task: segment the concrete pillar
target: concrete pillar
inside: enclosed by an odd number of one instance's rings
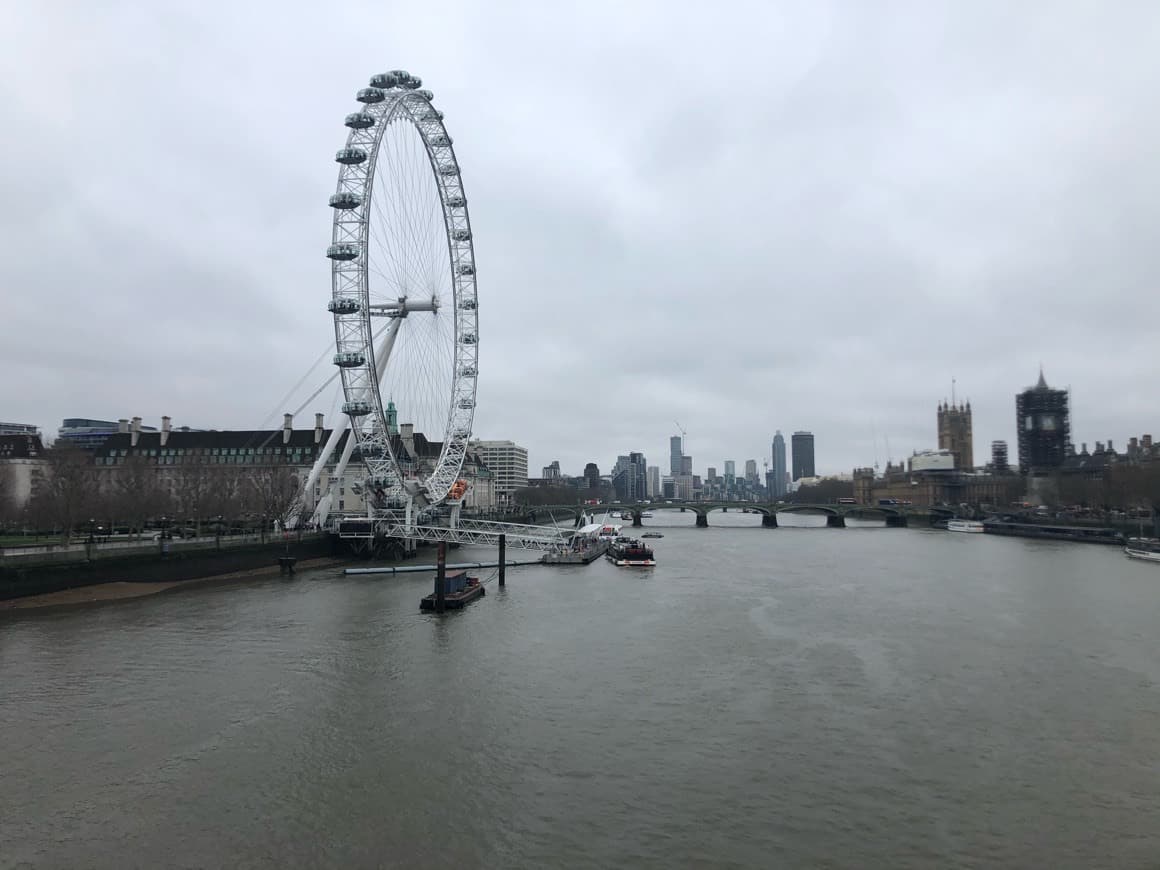
[[[892,528],[904,528],[908,527],[908,519],[906,515],[895,515],[887,514],[885,517],[885,526]]]
[[[776,514],[772,513],[762,515],[762,526],[766,528],[778,528],[778,524]]]
[[[845,518],[841,515],[827,515],[827,527],[834,528],[846,528]]]
[[[706,528],[709,526],[707,514],[705,513],[697,513],[696,518],[695,526],[699,528]]]
[[[637,528],[642,527],[642,521],[641,512],[634,510],[632,514],[632,527]]]

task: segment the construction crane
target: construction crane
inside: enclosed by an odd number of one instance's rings
[[[687,434],[686,432],[679,422],[674,420],[674,422],[678,429],[681,435],[681,453],[682,457],[686,455],[685,446],[685,439]]]

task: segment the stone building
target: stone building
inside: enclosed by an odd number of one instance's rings
[[[23,510],[45,474],[47,464],[44,448],[39,434],[30,433],[0,435],[0,475],[4,476],[0,484],[0,496],[9,503],[0,507],[15,512]]]
[[[889,499],[919,507],[967,504],[984,504],[1004,506],[1021,497],[1023,483],[1017,475],[976,474],[949,470],[908,471],[901,465],[888,464],[885,475],[877,478],[873,468],[859,468],[854,470],[854,498],[862,505],[877,505],[881,499]]]
[[[969,402],[959,405],[940,403],[938,407],[938,449],[949,451],[955,460],[955,468],[966,471],[974,468],[971,406]]]
[[[120,429],[92,453],[98,487],[105,489],[115,487],[118,477],[123,481],[130,466],[136,474],[145,468],[169,501],[170,509],[189,519],[202,519],[222,513],[248,488],[260,488],[276,478],[280,486],[301,488],[331,434],[318,413],[313,428],[294,429],[292,415],[286,414],[280,430],[173,430],[168,417],[163,417],[161,431],[148,431],[139,425],[140,418],[122,422]],[[334,476],[350,432],[344,432],[314,488],[312,509],[327,492],[333,493],[332,511],[360,514],[367,510],[359,486],[365,470],[356,447],[341,479]],[[425,474],[434,464],[442,449],[442,443],[429,441],[409,424],[401,425],[391,444],[405,474]],[[491,473],[476,451],[468,449],[462,476],[470,483],[464,506],[471,509],[487,510],[495,507],[495,487]]]

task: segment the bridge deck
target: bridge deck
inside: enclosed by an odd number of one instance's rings
[[[497,546],[501,535],[505,535],[505,542],[508,547],[531,550],[553,550],[565,544],[572,530],[554,527],[461,519],[457,528],[443,525],[413,525],[409,527],[396,521],[362,519],[338,524],[338,535],[345,539],[369,539],[377,536],[428,541]]]

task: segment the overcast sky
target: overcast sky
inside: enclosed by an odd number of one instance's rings
[[[41,2],[9,5],[0,24],[0,287],[0,420],[37,423],[52,434],[65,416],[160,418],[203,428],[256,428],[306,397],[279,403],[334,337],[327,309],[333,153],[346,139],[342,120],[371,74],[400,66],[424,78],[455,140],[474,225],[480,301],[481,371],[475,433],[527,445],[532,475],[553,458],[572,474],[594,459],[606,473],[617,455],[638,449],[662,469],[679,420],[698,474],[727,460],[766,459],[774,431],[812,430],[821,473],[854,468],[937,445],[936,406],[952,389],[974,405],[975,462],[985,463],[992,439],[1015,440],[1014,393],[1035,382],[1041,362],[1051,385],[1071,388],[1075,442],[1160,433],[1160,294],[1158,290],[1160,3],[1042,2],[479,3]],[[297,419],[332,408],[329,394]]]

